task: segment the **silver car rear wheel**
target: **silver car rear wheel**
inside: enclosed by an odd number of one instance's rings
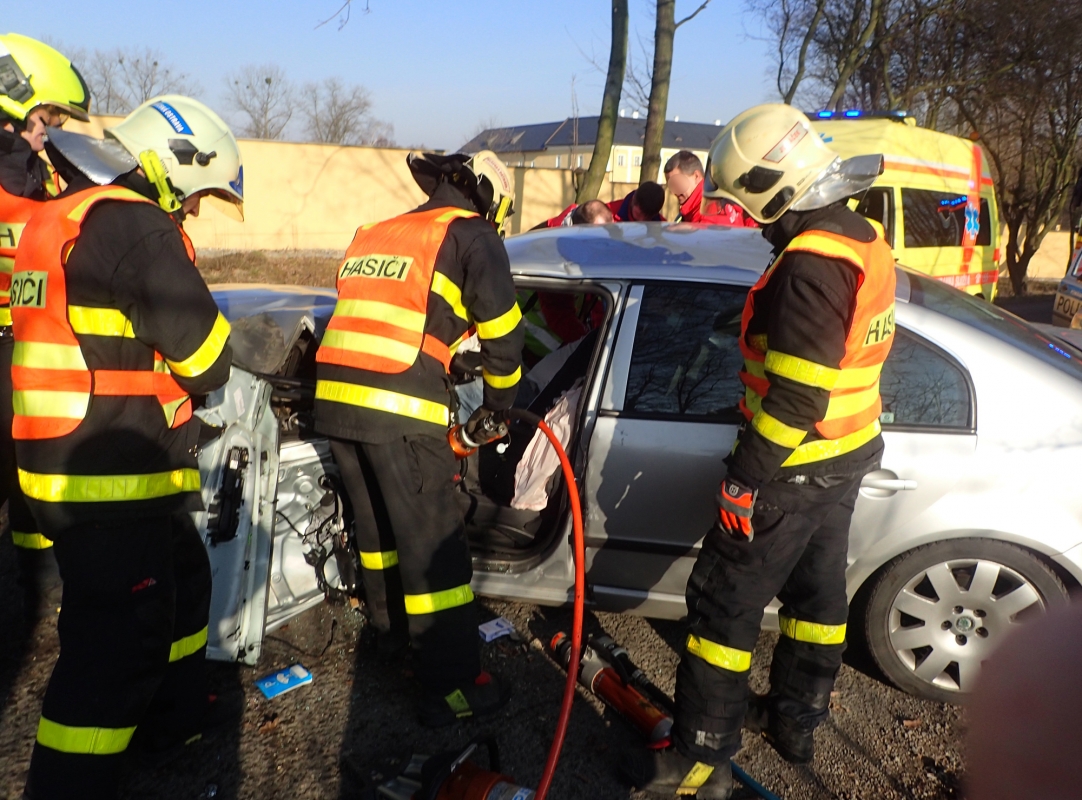
[[[937,543],[908,552],[891,562],[879,576],[869,598],[865,624],[869,649],[883,672],[900,688],[912,694],[942,702],[960,702],[973,690],[983,664],[1014,627],[1042,614],[1050,606],[1066,603],[1067,591],[1055,573],[1034,554],[1013,545],[981,538]]]

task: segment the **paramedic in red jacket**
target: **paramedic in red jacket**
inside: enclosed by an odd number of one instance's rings
[[[625,222],[666,221],[660,212],[664,204],[665,195],[664,188],[652,181],[646,181],[622,199],[613,201],[607,204],[608,208],[613,212],[615,222]]]
[[[702,210],[702,199],[704,174],[702,162],[695,154],[687,150],[680,150],[667,161],[664,170],[667,188],[677,199],[680,204],[680,212],[676,222],[704,223],[738,227],[758,227],[739,205],[723,199],[711,199],[712,208],[705,215]]]

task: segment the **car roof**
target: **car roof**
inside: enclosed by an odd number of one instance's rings
[[[625,280],[694,280],[752,285],[771,261],[771,246],[763,238],[759,229],[735,228],[716,225],[648,222],[556,227],[509,237],[505,242],[513,274],[567,278],[617,278]]]

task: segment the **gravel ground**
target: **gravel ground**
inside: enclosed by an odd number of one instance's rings
[[[213,663],[211,671],[214,688],[237,711],[226,731],[214,741],[197,745],[174,762],[154,771],[132,768],[126,776],[122,797],[186,800],[248,798],[360,798],[360,778],[371,766],[415,752],[431,753],[460,744],[482,731],[497,734],[505,771],[526,785],[537,785],[555,723],[564,677],[540,644],[570,625],[570,611],[484,600],[485,616],[506,615],[527,640],[519,645],[505,639],[483,646],[486,665],[513,680],[517,694],[496,718],[438,732],[426,731],[413,722],[413,687],[408,662],[384,666],[359,643],[363,616],[345,606],[325,604],[300,616],[267,638],[263,659],[256,669]],[[780,760],[762,740],[746,734],[745,748],[736,761],[784,800],[832,798],[958,798],[964,718],[959,708],[914,700],[847,664],[839,677],[832,716],[817,735],[818,754],[812,767],[793,767]],[[57,648],[55,615],[49,615],[29,631],[23,624],[10,542],[6,536],[0,546],[0,800],[20,798],[41,701]],[[562,800],[646,799],[618,782],[614,768],[622,754],[642,744],[621,719],[581,692],[575,702],[567,741],[550,797]],[[605,630],[627,647],[633,659],[670,693],[683,629],[680,624],[607,614],[587,614],[588,631]],[[313,684],[269,702],[262,698],[252,681],[297,661],[313,671]],[[777,635],[765,633],[758,644],[752,673],[753,687],[764,687],[768,655]],[[850,660],[857,665],[859,654],[854,646]]]

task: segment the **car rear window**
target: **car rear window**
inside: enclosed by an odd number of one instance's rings
[[[930,278],[907,271],[910,288],[909,302],[928,308],[979,330],[1032,355],[1042,361],[1082,381],[1082,352],[1062,341],[1047,336],[1023,320],[985,301]]]
[[[955,247],[962,246],[967,223],[979,223],[975,245],[988,246],[991,242],[991,225],[988,199],[980,199],[979,220],[968,221],[966,217],[967,196],[943,192],[903,188],[901,192],[904,228],[904,247],[909,248],[938,247]]]

